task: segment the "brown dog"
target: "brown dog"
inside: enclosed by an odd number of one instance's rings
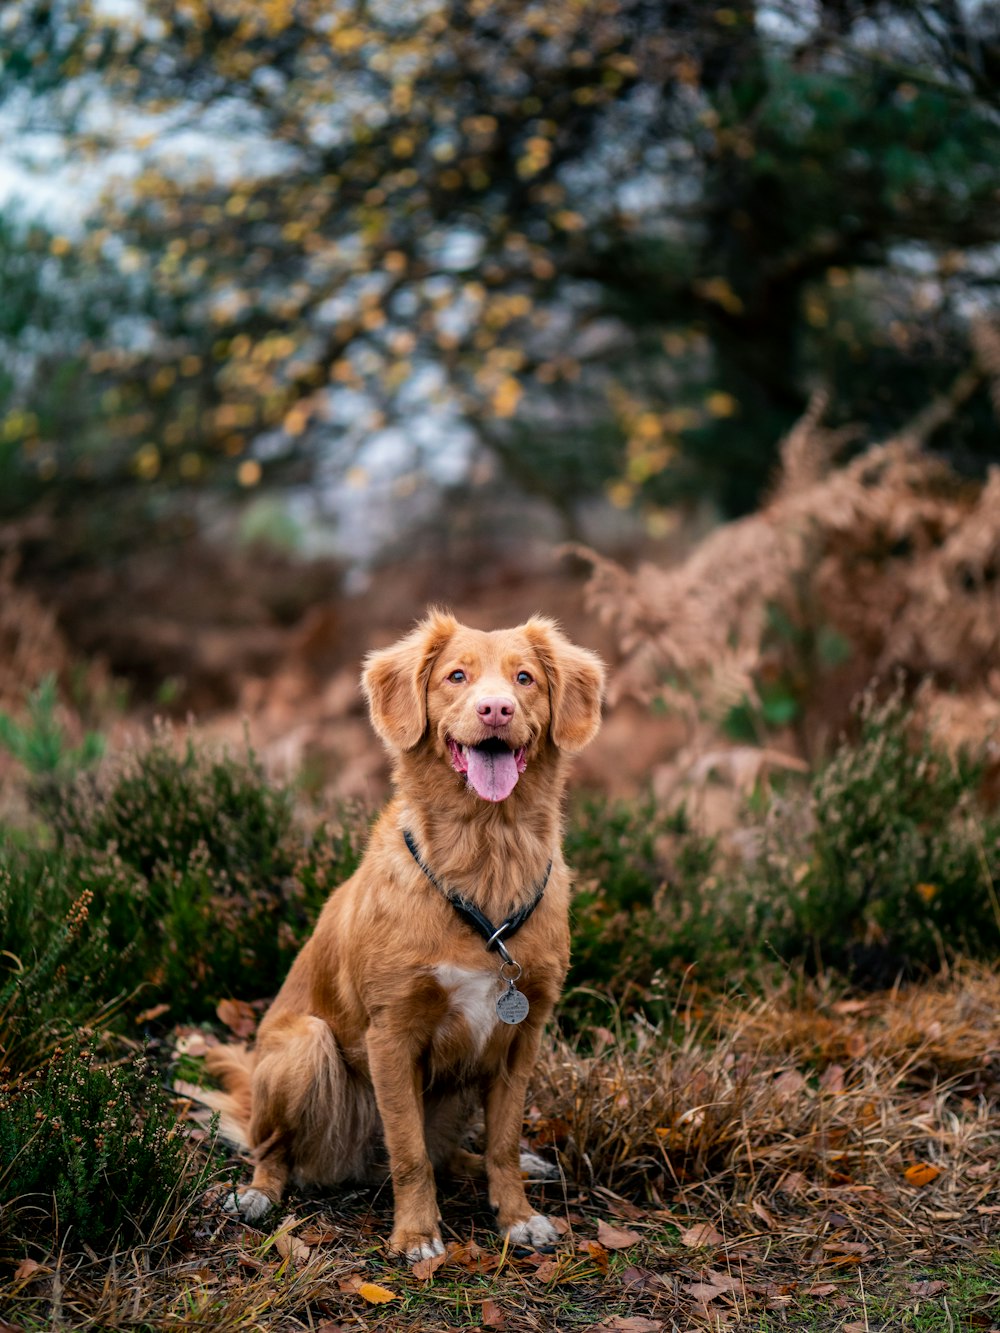
[[[604,671],[597,656],[572,644],[549,619],[538,617],[515,629],[486,633],[463,627],[451,616],[435,610],[396,646],[370,654],[362,674],[373,726],[393,753],[396,795],[377,821],[357,873],[334,891],[260,1027],[255,1051],[226,1046],[209,1052],[209,1065],[228,1089],[214,1100],[255,1155],[253,1182],[228,1199],[227,1208],[254,1220],[279,1201],[287,1181],[323,1186],[372,1176],[384,1139],[395,1198],[391,1248],[413,1260],[442,1253],[433,1169],[483,1170],[501,1231],[517,1244],[550,1245],[557,1235],[549,1220],[533,1213],[525,1194],[519,1148],[527,1080],[567,969],[569,876],[559,847],[566,756],[584,748],[599,728]],[[460,1148],[477,1096],[485,1113],[485,1158],[481,1161]]]

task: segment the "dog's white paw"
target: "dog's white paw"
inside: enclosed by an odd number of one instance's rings
[[[272,1201],[260,1190],[250,1187],[241,1190],[231,1192],[224,1196],[223,1207],[225,1211],[246,1221],[255,1222],[264,1216],[273,1206]]]
[[[525,1221],[514,1224],[506,1232],[511,1243],[536,1248],[555,1245],[559,1240],[559,1234],[549,1219],[540,1215],[533,1215]]]
[[[435,1258],[445,1252],[445,1247],[440,1239],[433,1237],[422,1241],[406,1250],[406,1258],[411,1262]]]
[[[560,1171],[558,1166],[527,1150],[521,1150],[520,1155],[520,1171],[531,1180],[550,1180],[560,1178]]]

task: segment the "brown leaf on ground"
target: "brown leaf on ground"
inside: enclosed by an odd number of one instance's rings
[[[429,1280],[437,1270],[450,1260],[447,1251],[415,1262],[411,1266],[411,1271],[419,1280]]]
[[[911,1282],[908,1287],[911,1294],[919,1298],[928,1298],[947,1290],[948,1284],[942,1280],[932,1280],[926,1279]]]
[[[614,1227],[602,1219],[598,1221],[597,1236],[597,1241],[608,1250],[618,1250],[625,1249],[639,1242],[642,1238],[640,1234],[631,1230]]]
[[[19,1262],[14,1274],[14,1281],[19,1282],[29,1282],[50,1272],[50,1269],[33,1259],[26,1257]]]
[[[333,1227],[314,1225],[302,1229],[299,1233],[299,1238],[305,1243],[311,1246],[330,1244],[337,1240],[341,1233]]]
[[[709,1223],[697,1223],[691,1227],[681,1231],[679,1238],[682,1244],[690,1248],[713,1247],[724,1244],[724,1237]]]
[[[609,1265],[609,1253],[599,1241],[587,1240],[580,1247],[581,1252],[587,1253],[600,1272],[607,1273]]]
[[[660,1293],[664,1290],[665,1281],[660,1275],[650,1270],[633,1266],[629,1266],[622,1271],[620,1275],[621,1282],[626,1289],[634,1291],[639,1290],[655,1291]]]
[[[935,1181],[941,1175],[941,1168],[929,1163],[921,1162],[916,1162],[907,1167],[904,1172],[905,1178],[910,1185],[921,1188]]]
[[[707,1304],[719,1297],[728,1294],[725,1290],[703,1282],[688,1285],[682,1288],[683,1294],[701,1304]]]
[[[834,1283],[817,1283],[805,1289],[804,1295],[819,1298],[835,1294],[839,1288]]]
[[[506,1326],[506,1319],[503,1311],[497,1302],[491,1299],[485,1299],[481,1306],[483,1327],[502,1329]]]
[[[222,999],[215,1008],[218,1019],[237,1036],[244,1039],[248,1038],[254,1034],[257,1024],[257,1016],[251,1005],[245,1001],[230,999]]]
[[[542,1282],[547,1282],[553,1280],[558,1273],[560,1265],[557,1260],[547,1258],[535,1266],[535,1277]]]
[[[292,1234],[290,1228],[277,1233],[273,1246],[282,1259],[289,1260],[297,1268],[307,1262],[311,1254],[311,1247]]]

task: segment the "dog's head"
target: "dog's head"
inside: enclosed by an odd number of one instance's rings
[[[573,645],[550,619],[536,616],[517,628],[485,632],[462,626],[450,614],[435,610],[395,646],[368,655],[362,679],[374,729],[393,751],[405,753],[426,745],[485,802],[505,801],[526,769],[551,749],[573,754],[587,745],[599,729],[605,668],[595,654]]]

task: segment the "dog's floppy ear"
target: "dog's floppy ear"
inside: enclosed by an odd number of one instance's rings
[[[423,736],[427,723],[427,682],[435,659],[458,628],[456,620],[449,613],[433,608],[425,619],[400,641],[387,649],[372,652],[365,658],[362,681],[374,730],[389,746],[404,751],[413,748]]]
[[[550,732],[553,743],[559,748],[571,753],[581,750],[594,738],[600,726],[605,677],[604,664],[596,654],[573,644],[551,619],[537,616],[526,622],[525,631],[542,660],[549,683],[551,713]]]

